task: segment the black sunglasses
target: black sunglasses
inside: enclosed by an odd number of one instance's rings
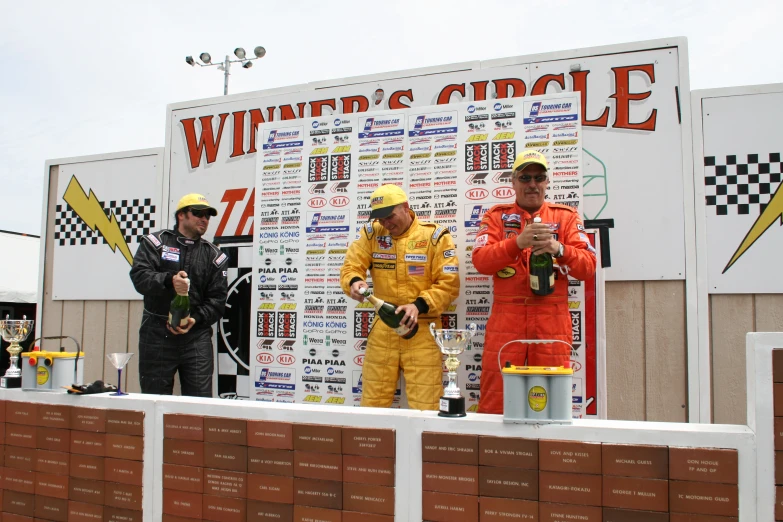
[[[194,217],[199,218],[205,217],[209,220],[211,216],[209,209],[190,209],[190,212]]]
[[[523,174],[514,178],[521,183],[527,183],[533,180],[537,183],[545,182],[549,178],[544,174],[539,174],[532,176],[527,174]]]

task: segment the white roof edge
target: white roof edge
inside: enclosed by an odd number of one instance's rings
[[[48,159],[45,163],[46,168],[56,165],[62,165],[89,162],[92,161],[100,161],[144,156],[163,155],[165,151],[165,147],[158,147],[154,148],[140,149],[133,150],[72,157]]]
[[[701,89],[691,91],[692,99],[720,97],[761,94],[783,92],[783,83],[772,83],[770,84],[749,85],[739,86],[725,87]]]

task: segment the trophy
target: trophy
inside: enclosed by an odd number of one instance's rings
[[[470,339],[475,335],[476,327],[474,323],[469,324],[467,329],[436,329],[434,323],[430,323],[430,331],[443,354],[447,355],[445,365],[448,370],[449,381],[444,391],[444,396],[440,397],[439,416],[446,417],[466,417],[465,406],[465,399],[461,395],[460,389],[457,385],[457,371],[460,365],[457,356],[464,351]]]
[[[7,318],[0,321],[0,332],[4,341],[9,342],[10,346],[6,350],[11,354],[9,367],[4,376],[0,378],[0,387],[5,388],[21,388],[21,370],[18,366],[19,355],[24,349],[18,344],[27,338],[32,329],[34,322],[33,320],[27,320],[25,315],[22,320],[12,320]]]
[[[118,379],[117,392],[109,394],[113,396],[124,396],[129,394],[121,390],[121,378],[122,371],[134,354],[132,353],[122,353],[113,353],[107,354],[107,357],[111,363],[118,371]]]

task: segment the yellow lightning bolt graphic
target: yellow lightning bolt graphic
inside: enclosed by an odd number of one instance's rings
[[[724,273],[757,241],[779,217],[783,226],[783,190],[781,190],[783,183],[781,183],[764,211],[757,219],[724,269],[722,273]]]
[[[73,175],[64,194],[63,198],[75,212],[94,233],[97,229],[104,237],[113,251],[119,248],[128,263],[132,266],[133,258],[113,211],[108,219],[103,208],[91,189],[88,197],[77,179]]]

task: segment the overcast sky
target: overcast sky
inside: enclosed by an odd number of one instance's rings
[[[0,137],[0,229],[40,234],[45,160],[164,146],[166,104],[222,95],[223,75],[214,68],[190,68],[183,57],[208,51],[217,61],[240,45],[250,53],[257,44],[265,46],[269,54],[250,69],[232,68],[230,94],[343,77],[474,60],[482,60],[677,36],[688,37],[691,88],[698,89],[783,82],[779,27],[783,12],[780,1],[580,1],[566,2],[492,1],[297,1],[235,0],[231,2],[186,1],[20,1],[0,0],[0,100],[3,114]]]

